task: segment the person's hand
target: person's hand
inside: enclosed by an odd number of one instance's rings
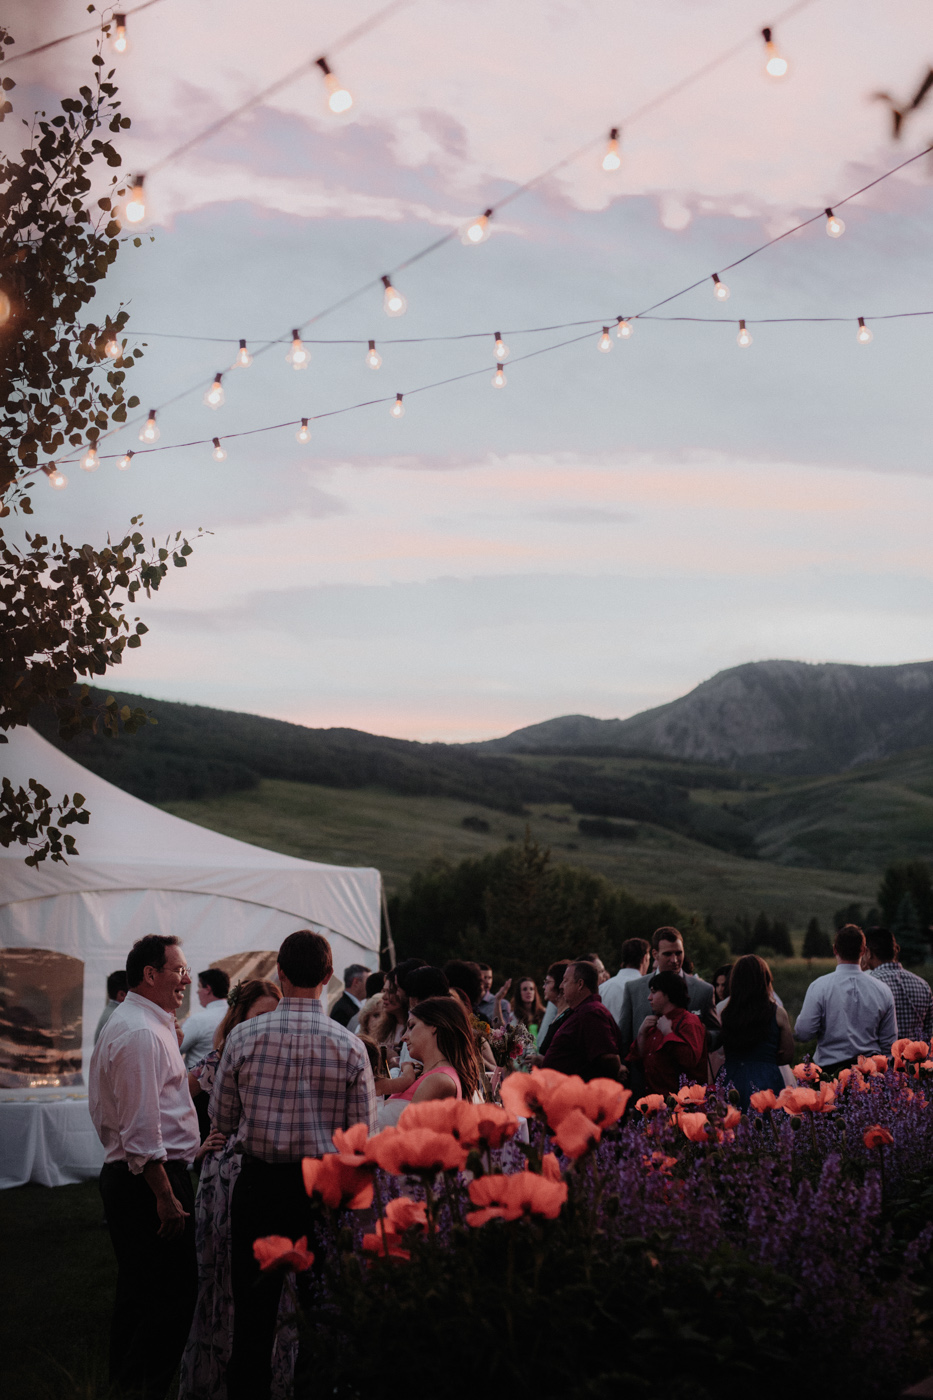
[[[406,1092],[421,1074],[421,1067],[412,1061],[408,1061],[401,1069],[399,1074],[393,1081],[393,1093]]]
[[[508,993],[512,983],[512,979],[510,977],[495,994],[494,1000],[498,1005]]]
[[[645,1036],[658,1025],[658,1017],[649,1014],[643,1021],[638,1032],[639,1036]]]
[[[161,1223],[157,1233],[159,1238],[167,1240],[179,1238],[183,1234],[188,1213],[183,1208],[173,1193],[170,1191],[159,1196],[156,1201],[158,1215]]]
[[[662,1034],[667,1035],[672,1029],[672,1023],[666,1015],[659,1016],[656,1022],[657,1028]]]
[[[202,1144],[195,1157],[196,1162],[201,1161],[207,1154],[219,1151],[224,1147],[226,1139],[224,1134],[219,1130],[213,1128]]]
[[[184,1038],[184,1032],[176,1017],[174,1021],[176,1034],[179,1047],[180,1048]]]

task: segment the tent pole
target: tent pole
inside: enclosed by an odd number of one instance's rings
[[[397,960],[395,947],[390,924],[384,885],[380,879],[381,905],[382,918],[385,934],[386,948],[388,952],[390,963],[390,969],[395,967]]]

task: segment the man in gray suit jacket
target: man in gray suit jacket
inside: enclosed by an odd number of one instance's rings
[[[672,971],[684,977],[689,989],[688,1009],[696,1014],[707,1028],[709,1050],[717,1047],[721,1034],[721,1023],[716,1009],[714,988],[697,976],[683,974],[684,948],[683,936],[676,928],[666,926],[655,930],[651,941],[658,971]],[[648,991],[653,972],[647,976],[631,980],[625,986],[619,1023],[626,1054],[636,1038],[644,1018],[652,1014],[648,998]]]

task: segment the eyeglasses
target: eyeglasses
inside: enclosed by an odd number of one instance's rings
[[[180,979],[186,977],[191,979],[193,975],[191,967],[186,965],[179,968],[171,968],[164,966],[160,968],[153,967],[153,970],[159,972],[166,972],[178,977]]]

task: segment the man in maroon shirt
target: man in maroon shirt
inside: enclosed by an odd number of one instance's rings
[[[618,1025],[598,996],[598,971],[591,962],[577,961],[568,965],[563,978],[561,990],[570,1012],[555,1032],[544,1059],[542,1067],[581,1077],[587,1081],[599,1077],[618,1079],[622,1068],[622,1040]]]

